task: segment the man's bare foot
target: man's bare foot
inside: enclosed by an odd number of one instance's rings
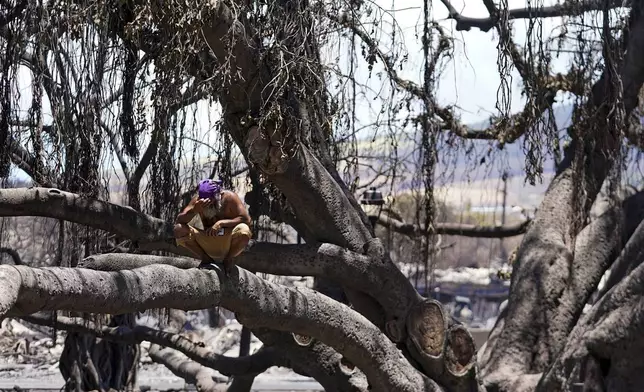
[[[215,262],[212,258],[208,257],[203,257],[199,266],[201,268],[205,267],[206,266]]]
[[[220,262],[215,261],[214,259],[208,258],[204,258],[199,265],[198,268],[204,269],[217,270],[223,270],[222,265],[221,267]]]

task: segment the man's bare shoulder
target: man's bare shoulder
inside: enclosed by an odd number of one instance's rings
[[[236,201],[241,200],[237,194],[237,193],[234,192],[229,190],[222,190],[221,195],[222,193],[222,199],[225,200]]]

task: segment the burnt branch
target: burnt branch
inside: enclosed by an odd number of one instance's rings
[[[369,35],[366,31],[357,25],[357,21],[353,19],[349,14],[345,13],[339,16],[331,13],[327,13],[329,19],[342,26],[349,29],[361,39],[366,44],[370,51],[381,60],[390,79],[398,86],[402,89],[408,92],[414,96],[422,99],[425,95],[423,88],[412,81],[401,78],[396,71],[394,61],[392,57],[386,54],[380,49],[378,45]]]
[[[561,86],[567,86],[566,81],[561,84],[556,83],[551,90],[541,96],[537,103],[537,107],[527,107],[522,111],[506,118],[492,118],[489,126],[483,129],[474,129],[463,124],[455,113],[452,107],[435,107],[435,112],[442,122],[441,125],[442,129],[447,130],[462,138],[468,139],[497,140],[501,143],[513,143],[523,135],[529,131],[534,122],[535,114],[543,115],[554,104],[557,90],[564,90]],[[552,80],[568,80],[568,76],[557,75]]]
[[[441,122],[441,128],[463,138],[470,139],[497,140],[502,143],[512,143],[529,130],[532,121],[536,114],[542,114],[555,103],[556,92],[561,91],[569,91],[575,93],[580,93],[574,82],[574,75],[557,74],[546,78],[540,83],[547,88],[547,93],[542,94],[537,101],[536,107],[526,108],[521,112],[506,118],[494,119],[489,127],[479,130],[471,128],[461,123],[451,106],[442,107],[436,104],[431,97],[427,97],[423,88],[412,81],[401,78],[396,71],[393,58],[382,51],[375,40],[345,13],[339,16],[328,13],[329,19],[350,30],[362,40],[373,54],[381,60],[390,79],[400,88],[419,99],[429,100],[433,107],[434,112]],[[523,60],[520,53],[512,41],[508,28],[503,28],[504,36],[514,62],[525,82],[529,81],[534,78],[534,72]],[[440,35],[438,48],[430,62],[430,68],[434,68],[441,54],[452,45],[440,26],[435,25]],[[421,115],[414,120],[422,123],[425,115]],[[494,12],[498,12],[495,7]]]
[[[605,1],[601,0],[592,0],[574,1],[568,0],[561,3],[550,6],[543,6],[531,8],[520,8],[508,10],[508,20],[523,19],[550,18],[557,17],[578,16],[584,13],[594,11],[601,11],[607,8],[612,9],[630,6],[630,1],[614,0]],[[456,31],[468,31],[473,28],[477,28],[482,31],[487,32],[496,26],[497,18],[491,16],[487,18],[474,18],[461,15],[448,0],[441,0],[449,12],[449,18],[456,21]]]
[[[483,238],[504,238],[516,236],[524,234],[527,230],[532,220],[526,220],[517,224],[513,224],[494,226],[482,226],[471,224],[440,222],[434,223],[434,228],[431,232],[435,234],[450,235]],[[383,214],[378,217],[378,223],[383,226],[389,228],[398,233],[413,236],[419,236],[428,231],[423,227],[417,225],[406,223]]]

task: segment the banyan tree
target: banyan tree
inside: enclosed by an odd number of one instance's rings
[[[621,191],[632,180],[644,142],[640,119],[640,93],[644,79],[644,17],[641,1],[573,0],[551,3],[536,0],[514,9],[505,1],[482,0],[487,16],[469,17],[447,0],[419,2],[417,33],[421,62],[410,63],[394,11],[372,2],[296,0],[256,1],[215,0],[207,2],[140,0],[7,0],[0,5],[0,176],[7,178],[18,168],[29,177],[34,186],[0,189],[0,217],[51,217],[58,227],[49,265],[0,265],[0,318],[18,317],[68,331],[61,366],[68,388],[77,390],[134,388],[140,341],[152,342],[158,359],[203,390],[248,390],[255,376],[271,366],[284,366],[316,379],[327,391],[567,391],[577,384],[603,391],[637,391],[644,382],[640,357],[643,349],[644,193]],[[453,319],[440,303],[422,296],[393,261],[358,201],[358,194],[372,184],[393,189],[406,180],[419,191],[415,223],[388,221],[391,228],[420,238],[414,258],[429,259],[441,234],[504,236],[508,228],[463,227],[437,219],[436,188],[454,161],[463,158],[476,166],[498,160],[514,145],[523,153],[521,173],[529,183],[550,182],[533,219],[514,231],[525,232],[513,258],[509,299],[483,347],[477,349],[466,326]],[[196,267],[199,262],[177,247],[172,237],[173,218],[192,193],[197,180],[215,174],[230,188],[240,177],[253,220],[288,225],[304,240],[296,244],[257,240],[250,244],[230,276]],[[461,121],[457,105],[441,103],[436,93],[457,41],[482,32],[497,41],[496,60],[500,82],[495,113],[485,127],[471,127]],[[158,330],[136,324],[136,312],[207,309],[225,307],[264,344],[260,351],[239,358],[223,357],[182,336],[172,321]],[[315,277],[314,288],[292,288],[261,278],[261,274]],[[573,110],[571,120],[563,126],[553,119],[556,106],[565,100]],[[219,385],[203,372],[208,367],[233,377],[229,386]],[[523,109],[510,111],[511,94],[521,94]],[[366,125],[361,113],[371,110],[377,120]],[[376,147],[365,147],[365,133],[377,140]],[[403,143],[414,145],[408,157],[401,153]],[[544,176],[544,166],[555,165],[553,176]],[[187,356],[179,372],[177,350]],[[526,31],[521,40],[514,33],[519,24]],[[555,34],[543,24],[555,20]]]

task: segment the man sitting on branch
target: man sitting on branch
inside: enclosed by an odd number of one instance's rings
[[[194,253],[202,262],[201,266],[218,261],[222,262],[225,275],[229,274],[234,263],[232,259],[242,253],[252,236],[249,226],[250,222],[250,217],[242,201],[236,193],[221,188],[221,182],[210,179],[205,179],[198,184],[198,193],[177,216],[174,228],[174,234],[178,246],[185,247]],[[203,229],[197,228],[195,220],[198,216],[201,221]]]

